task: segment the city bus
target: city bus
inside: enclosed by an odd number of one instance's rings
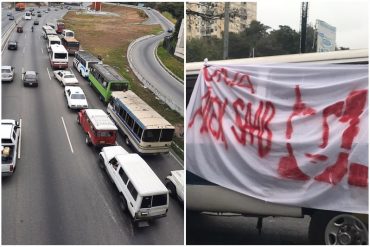
[[[81,50],[77,52],[76,51],[73,61],[73,65],[76,69],[82,76],[82,77],[87,78],[89,75],[90,70],[88,69],[94,64],[102,64],[102,61],[97,58],[88,52],[86,51]]]
[[[171,124],[152,108],[134,93],[130,90],[126,90],[128,91],[112,92],[112,99],[107,107],[107,111],[123,134],[125,142],[139,153],[144,154],[149,154],[168,153],[171,145],[175,130],[175,128]]]
[[[73,54],[72,55],[79,51],[80,44],[78,40],[77,40],[73,37],[63,37],[62,40],[62,45],[65,47],[69,54]]]
[[[59,37],[56,35],[48,35],[47,38],[47,48],[49,52],[51,48],[50,49],[51,45],[61,45],[61,41]]]
[[[50,52],[49,56],[51,67],[54,69],[64,69],[68,68],[68,53],[66,49],[65,49],[63,45],[51,45],[50,48]]]
[[[129,84],[128,80],[124,78],[115,71],[111,66],[104,64],[94,64],[90,66],[90,71],[88,79],[90,86],[94,87],[98,92],[100,100],[106,103],[108,103],[111,97],[111,93],[114,91],[124,91],[128,90]]]
[[[368,244],[367,240],[368,232],[367,228],[362,226],[368,224],[368,215],[317,209],[274,203],[252,197],[224,187],[209,181],[189,171],[186,171],[186,210],[196,218],[198,213],[205,213],[213,215],[224,215],[253,216],[258,217],[257,229],[262,229],[262,220],[264,217],[275,216],[302,218],[308,215],[311,219],[308,236],[310,242],[315,243],[318,241],[318,235],[327,237],[329,240],[331,232],[328,229],[332,226],[327,222],[346,222],[348,229],[357,229],[352,234],[357,234],[359,230],[362,237],[367,238],[364,244]],[[314,53],[287,55],[227,60],[211,61],[207,62],[208,65],[240,65],[297,63],[318,64],[368,64],[368,49],[360,49],[358,50],[351,50],[320,53]],[[204,62],[186,63],[186,106],[188,104],[200,71],[205,66]],[[187,142],[187,146],[192,145]],[[324,244],[321,240],[320,243]]]

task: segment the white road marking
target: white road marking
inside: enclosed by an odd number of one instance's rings
[[[43,49],[41,48],[42,53],[43,53]]]
[[[63,123],[67,137],[71,150],[72,153],[74,153],[73,149],[69,136],[65,123],[63,117],[61,117],[61,119]]]
[[[24,68],[22,66],[22,73],[21,71],[22,79],[23,81],[23,75],[24,77],[23,72],[24,74]]]
[[[19,122],[20,124],[20,132],[19,139],[18,154],[18,159],[20,159],[21,149],[21,140],[22,134],[21,136],[22,130],[22,120],[21,118]]]
[[[47,66],[46,70],[47,68],[47,72],[50,80],[51,80],[51,77]]]
[[[25,35],[25,40],[26,38],[26,33]]]

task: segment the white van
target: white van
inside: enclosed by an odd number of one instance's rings
[[[31,12],[27,12],[29,11],[25,12],[23,19],[24,17],[24,20],[31,20],[32,18]]]
[[[102,148],[102,152],[100,152],[99,156],[101,160],[101,167],[105,168],[112,181],[114,182],[121,196],[121,207],[124,211],[128,211],[132,217],[134,221],[138,221],[149,220],[166,216],[168,210],[169,200],[169,194],[167,189],[161,181],[148,165],[138,154],[134,153],[129,154],[127,151],[120,146],[111,146]]]

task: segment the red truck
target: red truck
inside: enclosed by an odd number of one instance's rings
[[[61,34],[65,28],[65,26],[63,22],[58,21],[56,27],[56,32],[59,34]]]
[[[15,10],[17,11],[21,11],[25,10],[25,6],[26,6],[24,2],[19,2],[15,4]]]

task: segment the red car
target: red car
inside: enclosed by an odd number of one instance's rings
[[[99,109],[85,109],[78,112],[77,122],[81,125],[83,129],[86,134],[86,144],[96,146],[104,146],[115,145],[117,133],[117,128],[113,122],[109,117],[103,110]]]

